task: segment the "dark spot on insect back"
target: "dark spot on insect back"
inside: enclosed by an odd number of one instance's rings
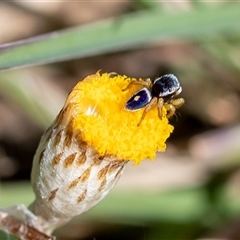
[[[151,94],[150,92],[147,88],[143,88],[133,95],[127,102],[125,107],[129,110],[137,110],[142,108],[148,104],[150,102],[151,98]]]

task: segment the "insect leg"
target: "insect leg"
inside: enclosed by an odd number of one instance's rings
[[[162,108],[164,104],[164,99],[163,98],[159,98],[158,101],[158,116],[161,120],[162,118]]]
[[[157,103],[158,99],[155,97],[153,98],[152,99],[146,106],[143,113],[141,118],[138,124],[137,123],[138,128],[141,124],[141,123],[145,117],[148,111],[154,107]]]
[[[145,87],[150,88],[151,84],[151,80],[149,79],[145,79],[147,80],[134,80],[129,83],[126,88],[122,89],[122,91],[126,91],[128,89],[133,85],[138,85],[147,86]]]
[[[172,99],[167,103],[163,105],[166,107],[166,108],[168,112],[167,116],[165,117],[169,118],[173,116],[176,110],[176,108],[177,108],[181,107],[184,103],[185,102],[183,98],[180,98],[176,99]]]
[[[169,118],[173,116],[176,110],[176,109],[174,105],[170,103],[166,103],[165,105],[164,103],[165,108],[166,108],[168,113],[167,113],[166,117]]]
[[[119,74],[115,72],[112,72],[108,73],[108,76],[110,77],[114,77],[119,75]]]
[[[172,99],[168,102],[171,104],[176,108],[180,108],[184,103],[185,102],[183,98],[179,98],[177,99]]]

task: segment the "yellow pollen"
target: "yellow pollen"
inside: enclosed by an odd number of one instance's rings
[[[155,159],[157,151],[164,151],[166,147],[165,141],[173,130],[173,126],[170,125],[166,116],[166,110],[163,106],[162,113],[162,120],[158,116],[157,106],[149,111],[139,127],[137,126],[145,109],[143,108],[137,111],[127,111],[125,107],[127,100],[137,91],[143,87],[134,85],[125,91],[121,91],[127,87],[130,82],[137,79],[124,76],[98,72],[89,76],[75,86],[69,95],[65,105],[66,106],[70,103],[75,104],[68,112],[68,117],[74,118],[73,131],[80,131],[82,135],[82,139],[87,142],[88,146],[94,147],[100,156],[107,154],[113,155],[120,159],[129,160],[133,160],[137,165],[146,158]]]

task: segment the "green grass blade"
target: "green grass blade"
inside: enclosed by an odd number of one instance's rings
[[[115,190],[103,201],[96,207],[87,213],[85,217],[89,218],[104,219],[105,221],[109,221],[114,218],[118,221],[129,222],[134,222],[141,219],[145,219],[146,222],[163,220],[182,221],[190,221],[198,219],[206,212],[207,201],[204,190],[200,189],[190,189],[176,190],[159,193],[119,191]],[[26,182],[20,182],[22,183],[7,184],[3,184],[0,190],[0,208],[8,207],[14,205],[22,203],[28,206],[33,201],[34,195],[31,189],[30,183]]]
[[[207,203],[206,192],[202,189],[182,189],[180,190],[175,190],[157,193],[143,192],[118,192],[114,191],[103,201],[97,206],[90,211],[86,213],[85,217],[90,217],[102,219],[109,222],[113,219],[120,222],[125,222],[136,225],[142,222],[148,223],[161,221],[186,222],[197,221],[203,217],[207,210],[208,202]]]
[[[27,207],[34,199],[34,194],[32,190],[30,182],[17,182],[19,183],[10,184],[12,183],[6,184],[1,184],[0,189],[0,208],[9,207],[12,205],[21,204],[25,204]]]
[[[115,189],[97,206],[87,213],[80,217],[81,218],[85,217],[88,219],[100,219],[111,222],[114,218],[116,222],[134,223],[137,224],[143,220],[147,223],[160,221],[183,222],[187,222],[198,221],[203,218],[208,211],[211,205],[207,193],[204,188],[200,187],[195,188],[177,189],[158,193],[145,191],[138,192],[132,191],[122,191]],[[8,207],[20,203],[24,204],[27,206],[34,200],[34,195],[29,182],[20,182],[12,184],[2,184],[0,191],[0,208]],[[234,215],[239,214],[240,210],[239,201],[238,197],[229,196],[227,191],[224,190],[219,196],[222,211],[230,215]]]
[[[155,11],[145,11],[129,14],[116,19],[107,20],[79,27],[56,32],[34,38],[11,44],[3,45],[0,48],[0,70],[23,66],[35,65],[85,57],[99,54],[113,52],[125,49],[136,47],[156,40],[160,43],[166,42],[170,39],[180,38],[190,40],[200,40],[207,39],[221,33],[230,33],[239,30],[240,15],[239,12],[239,5],[234,4],[230,4],[221,8],[209,8],[176,14],[163,12],[157,8]]]
[[[0,231],[0,239],[3,240],[19,240],[19,239],[13,236],[8,233],[6,233],[2,231]]]
[[[5,72],[0,74],[0,94],[5,97],[9,98],[18,104],[18,106],[22,108],[29,117],[39,126],[44,129],[46,129],[54,118],[55,118],[56,112],[43,105],[40,98],[36,97],[35,92],[31,91],[28,84],[33,79],[25,79],[26,75],[22,73],[13,71],[14,72]]]

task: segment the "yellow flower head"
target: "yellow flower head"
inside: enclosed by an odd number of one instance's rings
[[[148,112],[140,126],[137,126],[145,108],[135,111],[127,111],[125,108],[126,103],[131,96],[143,86],[133,85],[125,91],[121,91],[127,87],[130,82],[136,79],[125,76],[108,74],[109,73],[98,73],[88,76],[84,80],[79,82],[73,89],[69,95],[65,105],[71,104],[75,105],[69,111],[67,115],[74,119],[73,126],[73,131],[77,130],[81,132],[82,138],[88,145],[94,147],[100,156],[109,155],[113,155],[120,159],[127,160],[132,160],[137,164],[147,158],[154,159],[156,155],[156,151],[164,151],[166,147],[165,141],[173,130],[173,126],[170,125],[166,116],[166,110],[164,105],[162,111],[162,119],[159,119],[156,106]]]

